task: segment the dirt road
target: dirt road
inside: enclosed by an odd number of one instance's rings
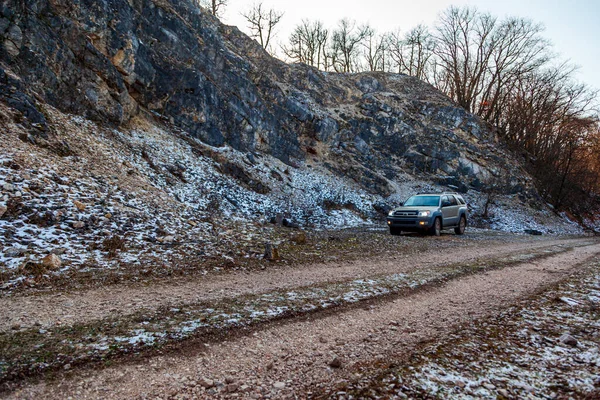
[[[355,379],[366,364],[376,369],[379,362],[402,359],[424,341],[441,340],[462,325],[498,313],[516,301],[534,295],[600,259],[600,243],[592,238],[535,240],[522,236],[517,240],[481,241],[443,253],[425,252],[409,258],[399,254],[381,259],[313,265],[301,268],[289,267],[265,271],[209,276],[184,282],[164,283],[146,287],[117,287],[56,295],[0,298],[4,336],[35,329],[51,330],[57,325],[69,326],[88,323],[105,318],[135,318],[138,311],[185,307],[187,303],[209,302],[216,304],[225,299],[241,302],[251,296],[294,292],[287,298],[292,303],[304,290],[318,288],[327,298],[331,286],[339,287],[349,281],[361,283],[415,277],[405,290],[387,289],[361,298],[365,301],[337,301],[335,305],[311,312],[296,312],[259,323],[248,323],[226,331],[225,337],[195,335],[193,339],[143,356],[118,358],[113,365],[92,363],[76,368],[67,363],[53,379],[9,382],[4,397],[11,398],[238,398],[309,398],[323,393],[342,382]],[[463,264],[476,265],[479,269],[448,273]],[[429,271],[435,279],[425,280],[422,271]]]

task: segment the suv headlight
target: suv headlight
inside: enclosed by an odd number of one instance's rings
[[[388,214],[388,216],[393,216],[395,211],[393,210],[391,210]]]
[[[421,217],[429,217],[431,215],[431,211],[419,211],[418,216]]]

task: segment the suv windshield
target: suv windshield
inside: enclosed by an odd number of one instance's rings
[[[435,207],[439,205],[440,196],[414,196],[410,198],[405,202],[404,206],[426,206]]]

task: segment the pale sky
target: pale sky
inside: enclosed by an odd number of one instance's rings
[[[384,32],[399,29],[404,33],[420,23],[432,26],[438,14],[450,5],[472,5],[483,11],[487,11],[499,17],[510,16],[526,17],[544,24],[546,28],[544,36],[554,44],[554,51],[559,53],[561,59],[568,60],[581,67],[576,78],[595,88],[600,89],[600,0],[423,0],[313,0],[291,1],[263,0],[264,6],[286,12],[278,28],[277,42],[286,42],[291,31],[303,18],[322,21],[328,27],[334,27],[340,19],[346,17],[361,23],[368,23],[380,32]],[[229,0],[227,11],[222,19],[226,24],[235,25],[246,31],[246,24],[240,12],[251,7],[254,1],[244,0]]]

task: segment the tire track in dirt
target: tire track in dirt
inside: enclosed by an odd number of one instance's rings
[[[264,271],[227,273],[171,282],[159,281],[147,286],[110,285],[104,288],[71,293],[10,297],[0,298],[0,309],[5,310],[0,318],[0,332],[31,328],[37,326],[46,329],[55,325],[74,325],[111,316],[127,316],[142,310],[153,310],[162,307],[175,307],[191,303],[299,287],[368,277],[378,274],[405,273],[420,267],[443,265],[459,262],[466,262],[484,257],[500,257],[525,250],[561,245],[568,246],[575,244],[585,243],[587,239],[570,239],[530,240],[523,236],[523,242],[496,244],[484,247],[482,243],[475,244],[471,247],[429,252],[418,256],[418,263],[408,255],[399,254],[395,257],[378,260],[343,262],[310,265],[294,268],[274,266]]]

